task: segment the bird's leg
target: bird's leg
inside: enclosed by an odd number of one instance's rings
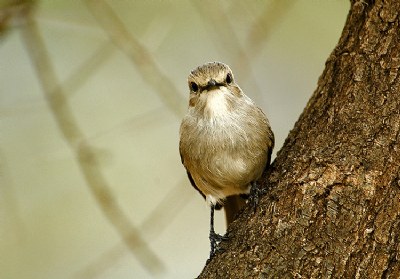
[[[228,238],[227,236],[223,236],[219,234],[216,233],[214,227],[214,215],[215,205],[213,204],[211,204],[211,208],[210,223],[210,231],[209,236],[211,249],[210,254],[210,259],[213,257],[218,249],[217,248],[218,243]]]
[[[210,223],[210,230],[209,237],[211,248],[210,254],[210,258],[212,258],[214,256],[217,243],[216,234],[214,228],[214,204],[211,204],[211,208]]]

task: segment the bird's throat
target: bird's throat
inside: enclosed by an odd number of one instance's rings
[[[206,93],[207,95],[206,104],[204,113],[207,118],[212,121],[217,119],[224,118],[228,116],[230,112],[230,108],[227,95],[228,93],[226,88],[220,88],[222,89],[217,89],[210,91]]]

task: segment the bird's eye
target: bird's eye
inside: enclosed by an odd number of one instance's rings
[[[198,89],[198,85],[194,82],[190,82],[189,86],[191,91],[196,92],[197,92],[199,88]]]
[[[226,77],[226,82],[227,84],[231,84],[233,79],[231,73],[228,73]]]

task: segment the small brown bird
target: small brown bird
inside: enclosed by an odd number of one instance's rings
[[[211,207],[211,222],[210,235],[211,249],[210,258],[214,255],[217,243],[223,238],[214,232],[214,209],[218,209],[224,206],[228,224],[233,220],[237,212],[241,207],[239,194],[249,195],[252,187],[256,188],[255,182],[259,179],[265,169],[269,165],[274,144],[274,136],[266,116],[240,88],[235,82],[231,69],[225,64],[218,62],[211,62],[198,67],[191,72],[188,78],[190,93],[188,110],[182,121],[180,128],[180,141],[179,148],[182,162],[186,169],[190,181],[194,188],[197,189]]]

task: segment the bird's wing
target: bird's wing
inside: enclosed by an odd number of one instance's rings
[[[183,164],[187,172],[187,175],[192,186],[202,195],[205,200],[206,197],[205,196],[199,189],[196,185],[191,174],[187,168],[184,162],[184,160],[181,149],[181,143],[179,146],[179,150],[182,164]]]
[[[197,186],[190,172],[187,168],[184,162],[184,160],[181,149],[181,144],[179,149],[180,153],[181,161],[185,168],[186,169],[188,178],[190,182],[194,189],[195,189],[201,194],[204,199],[206,199],[206,197],[200,190]],[[223,207],[223,204],[219,203],[218,202],[215,206],[214,204],[214,209],[219,210]]]

